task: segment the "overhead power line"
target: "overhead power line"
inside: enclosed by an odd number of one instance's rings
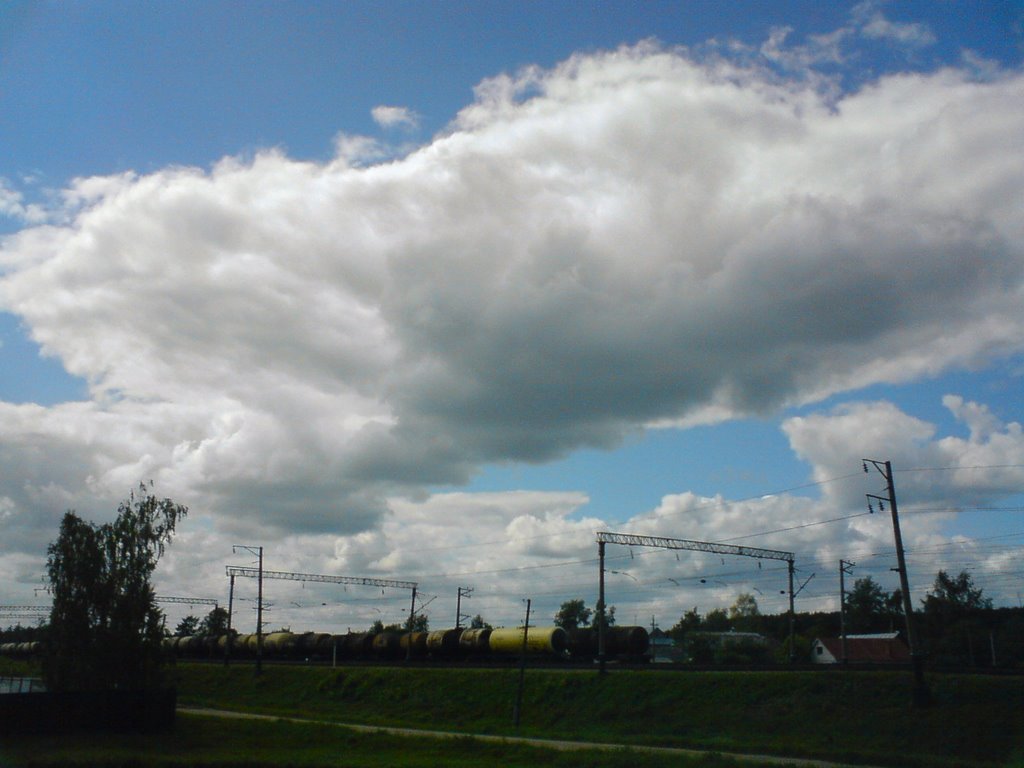
[[[598,543],[610,543],[628,546],[638,546],[707,552],[715,554],[724,554],[744,556],[762,559],[784,560],[792,563],[796,556],[790,552],[718,543],[620,533],[598,532],[597,537]]]
[[[0,605],[0,611],[5,612],[36,613],[48,613],[52,610],[50,606],[16,605]]]
[[[263,579],[280,579],[307,582],[315,582],[372,586],[387,588],[414,589],[419,585],[415,582],[364,577],[334,576],[330,575],[299,573],[262,570]],[[240,566],[226,566],[226,572],[228,576],[238,576],[252,578],[258,578],[260,571],[256,568]]]
[[[1015,463],[1017,464],[1001,464],[985,465],[963,466],[929,467],[924,467],[897,469],[893,471],[902,473],[919,472],[946,471],[974,470],[993,469],[1024,468],[1024,464]]]
[[[724,542],[736,541],[778,533],[785,532],[838,522],[861,517],[873,514],[872,512],[862,512],[835,518],[815,521],[767,531],[743,535],[721,540]]]
[[[171,596],[165,597],[156,595],[155,600],[159,602],[194,605],[192,604],[220,606],[216,599],[208,598],[181,597]]]

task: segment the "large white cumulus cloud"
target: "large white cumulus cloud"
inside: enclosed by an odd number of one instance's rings
[[[443,135],[400,159],[363,165],[347,150],[327,164],[294,161],[278,151],[223,161],[208,171],[186,168],[79,181],[66,191],[65,220],[8,236],[0,253],[0,306],[20,316],[45,350],[91,384],[92,401],[49,408],[7,405],[0,408],[0,448],[6,453],[11,513],[35,519],[84,494],[119,497],[138,478],[154,478],[160,490],[221,514],[225,527],[352,533],[375,526],[388,498],[466,480],[483,461],[548,459],[582,446],[609,446],[643,425],[698,422],[756,413],[874,382],[903,380],[1018,350],[1024,337],[1024,229],[1019,210],[1024,177],[1024,76],[1010,72],[981,83],[956,70],[888,77],[838,100],[762,71],[693,60],[683,53],[643,46],[571,59],[558,67],[488,80]],[[364,146],[342,136],[338,147]]]

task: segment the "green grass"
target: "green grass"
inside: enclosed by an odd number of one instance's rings
[[[925,711],[912,708],[910,676],[902,673],[738,673],[612,672],[602,677],[595,673],[531,669],[527,672],[520,733],[531,736],[720,750],[724,752],[767,753],[894,766],[953,768],[1004,766],[1024,753],[1024,682],[1017,678],[936,676],[930,680],[935,704]],[[250,666],[182,665],[178,671],[181,703],[348,722],[428,728],[472,733],[515,734],[511,721],[517,674],[516,670],[267,667],[258,679]]]
[[[518,676],[516,669],[328,668],[267,665],[258,679],[249,665],[182,664],[175,670],[181,706],[201,706],[329,721],[408,727],[468,734],[520,735],[544,738],[690,748],[753,754],[764,753],[906,768],[1024,768],[1024,678],[930,675],[934,706],[922,711],[911,706],[911,677],[903,673],[708,672],[700,673],[613,670],[601,677],[596,672],[531,669],[527,671],[520,730],[513,728],[512,709]],[[90,761],[105,766],[134,764],[148,755],[139,765],[494,765],[660,765],[654,755],[616,764],[621,755],[596,753],[585,758],[484,743],[356,734],[312,725],[218,721],[183,717],[172,737],[99,737],[111,751]],[[88,758],[91,739],[81,739],[65,748],[51,739],[24,738],[0,743],[0,768],[10,765],[62,765]],[[0,667],[1,674],[31,674],[31,667]],[[664,764],[691,765],[676,758]]]
[[[20,659],[13,659],[0,656],[0,676],[41,677],[41,672],[38,663]]]
[[[644,754],[629,751],[595,751],[561,752],[506,743],[488,743],[464,737],[448,740],[359,733],[332,726],[274,721],[227,720],[181,715],[173,730],[164,733],[128,736],[72,734],[57,738],[46,736],[25,736],[0,742],[0,764],[7,768],[60,768],[80,766],[102,766],[106,768],[239,768],[243,766],[363,768],[392,766],[410,768],[499,766],[503,768],[536,768],[543,765],[558,768],[634,768],[638,765],[654,768],[736,768],[738,763],[714,756],[696,759]]]

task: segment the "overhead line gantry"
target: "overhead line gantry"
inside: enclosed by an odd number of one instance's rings
[[[263,570],[259,568],[228,565],[225,571],[230,578],[232,591],[235,577],[291,580],[292,581],[330,583],[348,585],[373,586],[384,588],[409,589],[411,593],[411,604],[409,618],[409,625],[411,629],[415,615],[415,607],[418,586],[417,582],[367,577],[337,576],[327,575]]]
[[[219,606],[218,600],[211,598],[197,598],[191,597],[165,596],[155,596],[156,602],[171,603],[193,605],[213,605],[215,608]]]
[[[40,620],[44,619],[51,610],[49,606],[21,605],[0,605],[0,618],[7,619],[29,619]]]
[[[791,552],[720,543],[662,537],[609,532],[597,532],[599,559],[599,596],[597,605],[598,635],[598,653],[602,671],[605,661],[605,594],[604,579],[605,545],[610,543],[628,546],[639,546],[675,550],[687,550],[749,557],[785,561],[788,565],[790,660],[795,659],[793,646],[794,638],[794,570],[795,554]]]

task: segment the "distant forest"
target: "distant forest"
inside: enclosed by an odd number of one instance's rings
[[[987,668],[1024,669],[1024,607],[994,607],[965,571],[953,577],[940,570],[931,589],[914,613],[914,621],[928,668],[939,669]],[[671,637],[683,658],[698,664],[780,664],[789,662],[790,614],[761,615],[754,596],[742,593],[730,608],[713,610],[704,615],[688,610],[669,631],[655,630],[655,638]],[[845,599],[845,624],[847,635],[898,632],[905,640],[906,628],[899,591],[886,593],[870,577],[857,580]],[[798,664],[810,661],[812,642],[817,638],[836,638],[841,632],[841,612],[796,613],[793,619],[794,659]],[[15,626],[0,630],[0,643],[47,641],[47,626]],[[751,634],[750,642],[733,642],[723,645],[708,641],[710,634],[731,632]],[[580,599],[563,603],[563,612],[571,608],[584,612],[583,623],[589,623],[589,613]],[[475,616],[474,625],[487,626],[482,618]]]
[[[968,572],[953,576],[939,570],[931,589],[914,613],[914,623],[928,667],[937,668],[1024,668],[1024,608],[993,608],[991,602],[975,584]],[[677,624],[665,633],[684,649],[689,659],[703,663],[776,663],[789,659],[790,618],[788,614],[761,615],[753,596],[742,593],[731,608],[714,610],[702,616],[695,611],[686,612]],[[899,590],[888,593],[869,577],[857,580],[845,597],[845,627],[847,635],[897,632],[906,641],[906,624]],[[797,662],[809,661],[813,639],[839,637],[843,618],[839,611],[794,614],[794,657]],[[708,632],[756,633],[767,638],[768,642],[731,643],[723,648],[707,643]]]

